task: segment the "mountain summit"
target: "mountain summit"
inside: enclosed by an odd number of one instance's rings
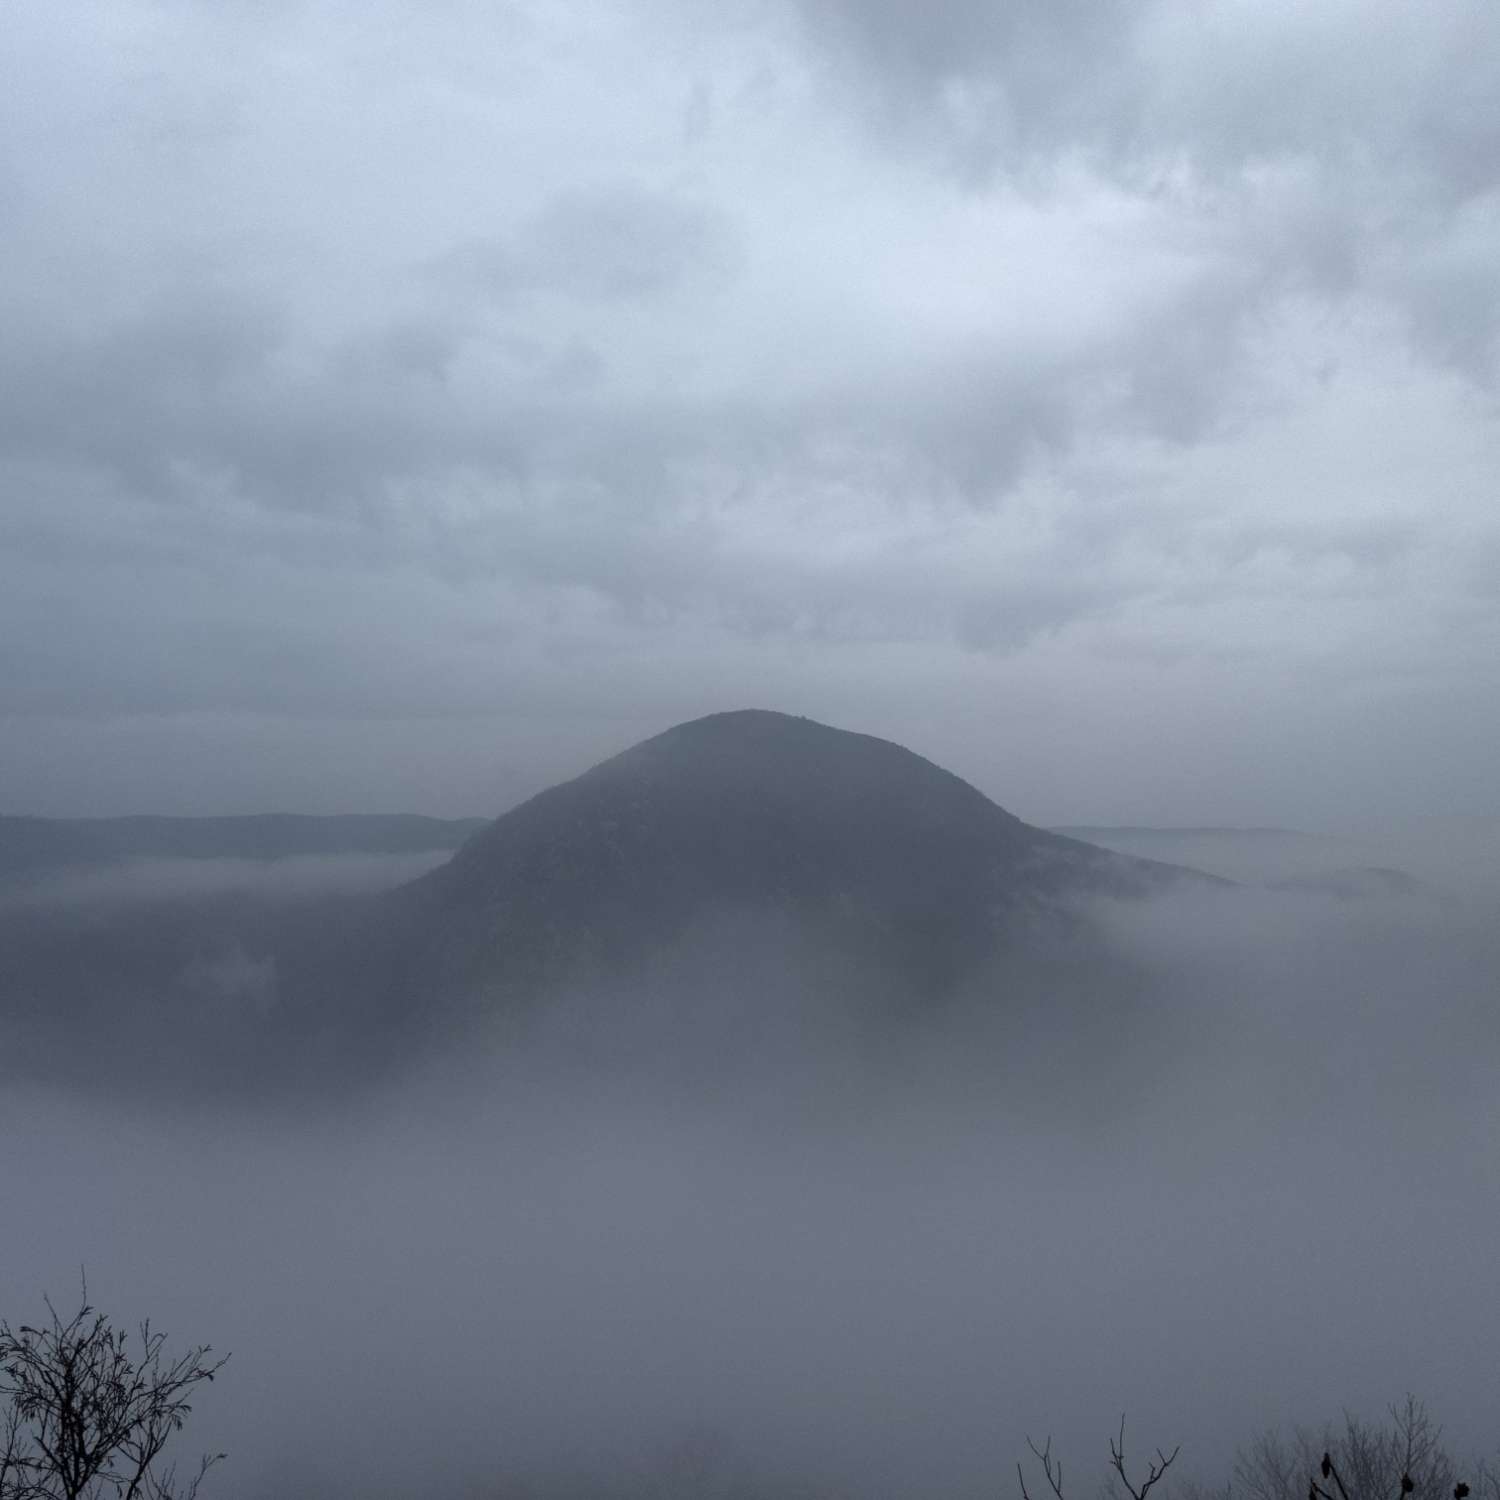
[[[1106,851],[1030,826],[954,775],[894,743],[776,712],[742,709],[678,725],[525,802],[472,837],[448,863],[405,890],[403,900],[419,935],[419,971],[442,986],[520,993],[582,979],[643,973],[708,924],[751,919],[799,944],[813,944],[898,986],[950,990],[1031,919],[1088,895],[1141,893],[1187,872]]]

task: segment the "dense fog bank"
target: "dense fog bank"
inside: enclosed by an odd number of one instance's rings
[[[1265,1426],[1371,1411],[1414,1390],[1432,1403],[1460,1451],[1494,1450],[1500,1131],[1492,1082],[1500,1051],[1500,939],[1471,906],[1232,889],[1097,906],[1082,956],[1014,969],[918,1025],[906,1014],[873,1028],[836,995],[809,1018],[808,972],[722,932],[695,960],[702,983],[650,1005],[602,991],[432,1055],[398,1081],[351,1095],[334,1075],[318,1110],[293,1114],[245,1099],[164,1099],[149,1067],[104,1090],[86,1067],[66,1086],[11,1085],[0,1103],[0,1191],[10,1205],[0,1311],[24,1318],[45,1289],[66,1298],[85,1262],[97,1302],[236,1355],[185,1434],[189,1445],[230,1451],[211,1492],[226,1497],[600,1492],[974,1494],[1007,1493],[1025,1434],[1053,1433],[1086,1495],[1123,1409],[1141,1448],[1184,1441],[1183,1471],[1221,1480],[1235,1445]]]

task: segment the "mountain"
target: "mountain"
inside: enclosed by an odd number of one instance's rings
[[[381,925],[386,934],[403,933],[403,961],[379,963],[402,987],[433,992],[477,991],[494,998],[587,981],[660,978],[663,956],[727,931],[812,952],[894,989],[951,992],[1031,923],[1056,916],[1085,896],[1144,894],[1176,880],[1207,879],[1167,865],[1110,852],[1026,824],[947,771],[896,744],[779,713],[743,709],[681,724],[520,805],[471,838],[451,860],[393,897]]]
[[[0,856],[13,875],[162,856],[171,860],[169,881],[132,866],[97,888],[86,880],[0,882],[0,1019],[8,1028],[0,1078],[86,1075],[130,1085],[120,1059],[145,1060],[182,1090],[287,1084],[315,1097],[331,1087],[367,1082],[464,1036],[470,1023],[553,1018],[590,1048],[606,1035],[637,1047],[695,1026],[712,1047],[760,1046],[773,1013],[795,1032],[834,1013],[858,1026],[878,1014],[924,1019],[931,1004],[969,993],[1038,997],[1055,1006],[1070,984],[1096,1013],[1096,996],[1127,993],[1117,959],[1089,946],[1087,897],[1141,895],[1203,875],[1105,850],[1025,824],[954,775],[890,742],[775,713],[743,710],[684,723],[542,793],[480,828],[416,818],[0,820]],[[429,850],[444,841],[459,847],[443,865],[396,889],[308,885],[289,854]],[[192,856],[245,860],[229,884],[197,876]],[[100,894],[116,884],[133,893],[128,901]]]
[[[55,819],[0,815],[0,880],[27,879],[65,869],[143,859],[221,858],[263,860],[309,855],[410,853],[455,848],[486,823],[481,819],[446,820],[412,815],[360,815],[316,816],[270,814],[215,817],[144,816],[90,819]]]

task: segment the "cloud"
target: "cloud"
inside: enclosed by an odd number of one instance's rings
[[[564,192],[519,228],[514,238],[472,242],[455,247],[433,263],[432,272],[502,302],[517,296],[547,294],[605,302],[649,299],[673,291],[694,275],[730,276],[736,257],[734,236],[724,215],[709,208],[623,183]]]
[[[1282,659],[1293,680],[1331,652],[1351,685],[1475,663],[1461,697],[1478,695],[1493,616],[1469,582],[1494,456],[1492,324],[1494,27],[1486,11],[1451,2],[1413,14],[1378,4],[1274,15],[1234,8],[835,4],[697,12],[674,6],[439,8],[419,23],[387,11],[356,35],[338,7],[139,9],[136,63],[62,35],[40,7],[22,10],[0,164],[17,231],[4,240],[0,374],[0,613],[26,651],[0,669],[28,766],[45,763],[59,723],[185,714],[280,720],[292,744],[323,714],[387,725],[386,773],[399,785],[396,722],[502,720],[546,697],[575,760],[616,743],[597,695],[630,677],[641,728],[714,705],[733,687],[814,709],[831,683],[861,681],[866,722],[939,683],[1020,695],[1044,668],[1069,702],[1111,670],[1176,722],[1182,688],[1160,664]],[[1461,623],[1432,605],[1457,590],[1472,602]],[[1439,732],[1461,737],[1458,688]]]
[[[853,72],[853,83],[868,82],[889,125],[945,136],[961,166],[982,166],[985,159],[1047,150],[1102,130],[1121,131],[1137,105],[1131,64],[1138,33],[1133,6],[1020,2],[998,7],[975,0],[949,0],[921,9],[892,0],[860,5],[857,0],[812,0],[797,8],[808,34],[837,71]]]
[[[1364,299],[1388,306],[1406,323],[1414,350],[1491,389],[1497,348],[1490,272],[1500,241],[1492,141],[1500,127],[1492,84],[1500,64],[1500,28],[1490,8],[1457,0],[1416,16],[1398,6],[1347,4],[1316,12],[1160,3],[1144,6],[843,4],[796,5],[804,33],[847,104],[877,121],[877,150],[936,151],[977,192],[1014,180],[1045,199],[1078,166],[1139,198],[1199,261],[1199,274],[1127,334],[1123,350],[1096,353],[1101,372],[1118,356],[1136,416],[1150,432],[1187,443],[1208,435],[1229,407],[1235,379],[1252,359],[1245,342],[1274,307],[1309,291],[1333,307]]]
[[[792,5],[806,36],[832,72],[888,110],[900,111],[907,129],[932,133],[996,163],[1037,158],[1043,164],[1080,147],[1101,163],[1129,171],[1170,166],[1176,158],[1212,172],[1232,172],[1260,162],[1303,157],[1327,163],[1380,159],[1419,175],[1455,202],[1495,186],[1493,141],[1500,118],[1487,85],[1500,37],[1491,9],[1468,0],[1449,0],[1418,15],[1392,3],[1342,3],[1310,13],[1290,6],[1190,5],[1164,0],[1145,5],[1017,3],[990,7],[973,0],[943,0],[919,8],[898,0],[810,0]]]

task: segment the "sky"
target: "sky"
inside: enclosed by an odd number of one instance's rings
[[[9,1],[0,60],[0,811],[61,814],[394,810],[485,815],[677,721],[730,707],[773,707],[901,740],[1035,822],[1278,824],[1340,829],[1388,819],[1500,819],[1493,747],[1500,735],[1500,10],[1491,1],[1277,0],[718,0],[428,0]]]

